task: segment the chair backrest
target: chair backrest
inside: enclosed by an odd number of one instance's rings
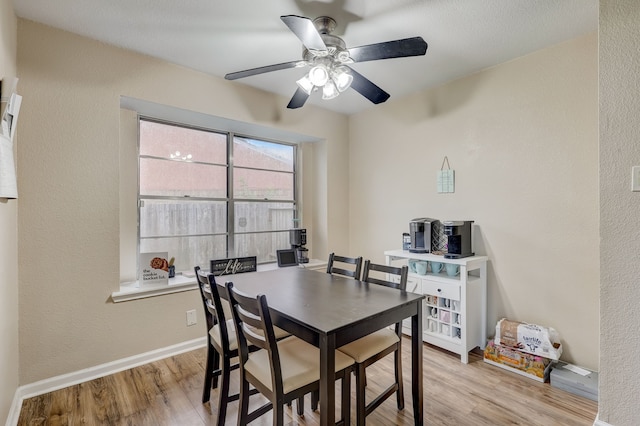
[[[354,278],[359,281],[361,273],[363,258],[361,257],[354,258],[337,255],[334,253],[330,253],[328,261],[327,269],[327,273],[332,274],[338,274]],[[354,269],[347,269],[341,266],[334,266],[335,262],[354,265]]]
[[[406,264],[401,267],[396,267],[387,265],[371,263],[369,259],[364,262],[364,270],[362,280],[366,282],[385,286],[398,289],[405,291],[408,277],[408,268]],[[398,281],[380,278],[371,274],[374,271],[385,274],[395,275],[399,277]]]
[[[216,282],[213,274],[204,274],[201,270],[199,266],[195,266],[194,271],[198,282],[207,324],[207,330],[210,331],[215,325],[219,325],[220,339],[223,351],[229,351],[229,332],[227,325],[224,305],[219,292],[220,290]]]
[[[387,265],[371,263],[368,259],[364,263],[364,268],[362,281],[369,283],[398,289],[402,291],[406,291],[407,280],[408,276],[408,266],[404,265],[401,267],[396,267]],[[371,275],[371,272],[376,272],[380,274],[385,274],[394,275],[399,277],[398,281],[379,278]],[[401,330],[402,322],[395,323],[395,332],[400,338],[402,333]]]
[[[244,364],[248,361],[249,351],[249,345],[253,345],[268,352],[272,374],[272,391],[282,394],[283,388],[282,373],[276,338],[273,325],[265,295],[252,296],[235,289],[231,281],[225,284],[234,320],[239,351],[240,367],[244,375]]]

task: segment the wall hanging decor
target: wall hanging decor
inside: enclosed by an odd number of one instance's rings
[[[438,173],[437,178],[437,189],[438,193],[451,193],[455,192],[455,187],[454,170],[451,169],[449,163],[447,156],[445,156],[441,165],[441,169]],[[445,170],[445,162],[447,168]]]
[[[9,199],[16,199],[18,196],[16,175],[13,151],[13,144],[22,97],[14,92],[17,84],[17,79],[11,80],[10,96],[3,98],[0,91],[0,102],[6,104],[0,120],[0,198]],[[0,87],[7,82],[2,80]]]

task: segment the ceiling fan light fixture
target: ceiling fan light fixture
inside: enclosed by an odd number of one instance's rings
[[[321,87],[325,85],[329,79],[329,73],[327,69],[324,65],[315,65],[309,72],[308,77],[311,83],[315,86]]]
[[[347,68],[343,67],[336,67],[333,71],[333,79],[339,92],[343,92],[349,88],[353,80],[353,76],[349,72]]]
[[[302,16],[292,15],[282,15],[281,20],[302,43],[302,60],[285,62],[226,74],[224,79],[233,80],[274,71],[305,66],[311,67],[310,71],[296,82],[298,87],[286,108],[291,109],[301,108],[314,91],[323,88],[323,99],[330,99],[351,88],[373,103],[378,104],[386,101],[391,96],[371,81],[346,65],[353,63],[425,55],[428,46],[422,37],[418,36],[349,48],[341,37],[332,34],[336,27],[335,20],[324,15],[313,20]]]
[[[339,91],[334,81],[330,79],[326,82],[326,83],[323,88],[323,92],[322,99],[326,100],[331,99],[332,99],[338,96],[340,92]]]
[[[314,88],[313,84],[307,75],[303,76],[303,77],[296,81],[297,85],[308,95],[310,95]]]
[[[336,58],[340,63],[352,63],[353,61],[350,57],[348,51],[342,50],[337,53]]]

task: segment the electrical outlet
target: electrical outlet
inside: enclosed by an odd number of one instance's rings
[[[190,310],[186,312],[186,318],[187,326],[191,326],[197,324],[196,310]]]

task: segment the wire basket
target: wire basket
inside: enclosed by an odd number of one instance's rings
[[[444,232],[444,226],[441,221],[435,221],[431,223],[432,234],[431,238],[432,244],[432,254],[444,254],[448,253],[447,237]]]

